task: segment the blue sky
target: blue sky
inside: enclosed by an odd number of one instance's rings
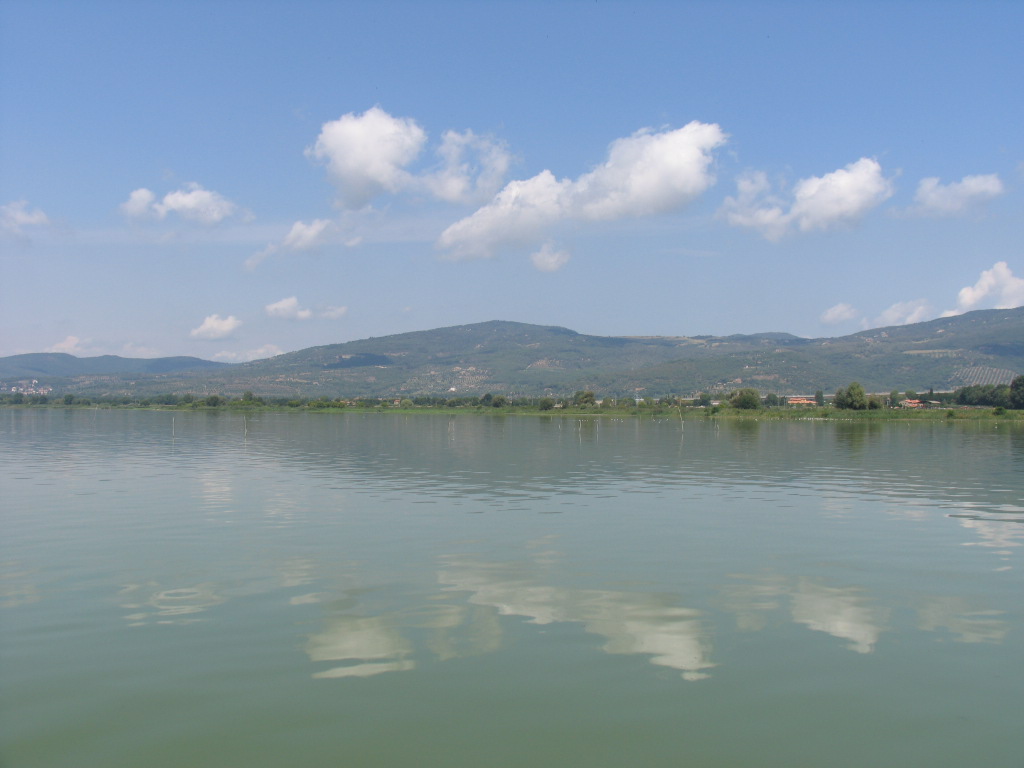
[[[233,362],[326,343],[495,319],[555,325],[600,335],[688,335],[786,331],[804,336],[831,336],[973,309],[1024,305],[1024,45],[1024,4],[1012,2],[426,3],[254,2],[0,2],[0,355],[44,351],[135,356],[190,355]]]

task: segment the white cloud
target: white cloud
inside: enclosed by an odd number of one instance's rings
[[[206,317],[200,326],[190,331],[190,336],[194,338],[209,339],[218,339],[227,337],[243,323],[233,315],[222,318],[219,314],[213,314]]]
[[[824,312],[820,317],[821,321],[827,324],[837,324],[855,319],[859,316],[859,313],[854,307],[847,303],[838,303]]]
[[[215,224],[232,215],[237,209],[236,205],[216,192],[204,189],[199,184],[191,183],[185,188],[165,195],[162,202],[154,205],[157,214],[162,218],[170,212],[176,212],[184,218],[207,224]]]
[[[256,349],[247,351],[237,352],[223,351],[213,355],[213,359],[224,362],[237,363],[273,357],[282,354],[283,350],[272,344],[266,344]]]
[[[771,186],[763,173],[748,174],[738,179],[738,196],[726,198],[721,210],[732,225],[756,228],[768,239],[777,240],[792,227],[804,231],[829,228],[836,225],[856,221],[893,194],[893,183],[883,176],[880,164],[872,158],[862,158],[844,167],[819,177],[811,177],[799,180],[793,187],[791,204],[787,212],[781,199],[771,194]]]
[[[458,203],[481,202],[493,196],[500,188],[511,161],[511,156],[503,144],[487,137],[479,136],[469,129],[462,133],[450,130],[443,133],[441,146],[436,150],[443,163],[441,169],[423,176],[423,183],[432,194],[441,200]]]
[[[565,251],[555,250],[554,246],[550,243],[545,243],[540,250],[532,254],[530,258],[533,264],[538,270],[546,272],[553,272],[558,270],[567,264],[570,259],[570,254]]]
[[[308,223],[297,221],[293,224],[290,230],[280,243],[269,243],[265,248],[249,257],[245,262],[245,267],[251,270],[271,256],[280,252],[300,252],[310,250],[326,241],[329,234],[334,228],[333,222],[325,219],[315,219]]]
[[[412,177],[406,169],[418,156],[426,140],[426,132],[411,118],[395,118],[376,105],[362,114],[348,113],[336,120],[324,123],[315,145],[306,150],[307,156],[325,164],[339,188],[340,202],[346,207],[359,208],[384,191],[395,193],[408,184]]]
[[[959,291],[956,309],[945,311],[942,316],[957,315],[977,308],[1012,308],[1024,305],[1024,279],[1015,276],[1005,260],[995,263],[992,268],[981,273],[977,282],[972,286],[966,286]]]
[[[583,218],[604,221],[657,214],[673,210],[691,201],[713,184],[715,180],[709,169],[713,159],[711,151],[725,143],[726,137],[718,125],[693,122],[677,130],[656,132],[645,129],[613,142],[606,162],[592,172],[581,177],[574,185],[574,206]]]
[[[880,164],[874,159],[862,158],[854,163],[821,177],[813,177],[802,180],[794,187],[794,203],[790,213],[801,231],[829,227],[836,223],[849,221],[857,219],[892,195],[893,189],[892,183],[883,176]]]
[[[312,318],[312,311],[308,309],[304,309],[300,307],[296,296],[291,296],[265,306],[266,314],[271,317],[286,319],[296,319],[303,320]]]
[[[954,215],[964,211],[973,205],[985,202],[999,196],[1005,191],[1002,182],[996,174],[966,176],[960,181],[943,185],[937,177],[923,178],[919,183],[915,197],[918,212],[925,214],[942,215]]]
[[[504,244],[528,242],[536,239],[544,228],[569,215],[568,205],[572,183],[568,180],[558,181],[550,171],[546,170],[530,179],[510,182],[492,201],[469,216],[449,226],[440,236],[439,245],[450,250],[455,257],[489,257],[497,247]]]
[[[878,327],[903,325],[925,321],[933,317],[934,313],[928,301],[924,299],[918,299],[895,303],[885,310],[872,322],[870,327]]]
[[[307,224],[301,221],[296,221],[287,235],[282,242],[282,248],[292,251],[303,251],[308,250],[322,243],[328,230],[332,226],[330,221],[325,219],[316,219]]]
[[[51,353],[81,354],[85,351],[82,346],[82,341],[79,337],[72,335],[68,335],[64,340],[53,345],[44,351]]]
[[[347,315],[348,311],[348,306],[329,306],[320,313],[320,317],[327,319],[339,319]]]
[[[145,188],[135,189],[120,207],[122,213],[131,218],[155,217],[163,219],[170,213],[175,213],[183,218],[209,225],[215,224],[241,211],[238,206],[215,191],[208,190],[195,183],[189,183],[181,189],[166,194],[161,201],[157,202],[156,196],[152,191]]]
[[[0,230],[16,236],[23,236],[25,228],[43,226],[49,224],[49,218],[40,208],[29,209],[27,200],[19,200],[0,206]]]
[[[722,210],[728,222],[735,226],[754,228],[769,240],[777,240],[785,234],[789,226],[789,218],[784,210],[782,201],[771,194],[771,185],[766,175],[762,172],[750,172],[737,179],[737,197],[726,197]]]
[[[157,215],[154,206],[156,198],[155,194],[151,190],[144,188],[140,188],[131,192],[127,201],[120,205],[120,210],[126,217],[139,219]]]
[[[123,345],[121,350],[121,354],[126,357],[143,358],[152,358],[162,356],[159,350],[155,348],[137,344],[132,342],[128,342]]]
[[[611,143],[606,163],[575,180],[557,179],[551,171],[545,170],[530,179],[510,181],[491,201],[471,215],[449,226],[440,236],[438,244],[456,257],[489,257],[501,245],[534,241],[549,227],[562,220],[577,219],[605,221],[663,213],[685,205],[713,184],[715,179],[710,170],[713,150],[725,142],[727,138],[718,125],[695,122],[678,129],[655,132],[646,129]]]

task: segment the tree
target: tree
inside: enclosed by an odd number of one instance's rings
[[[846,388],[841,388],[837,390],[833,402],[834,406],[839,409],[864,410],[868,409],[868,399],[863,386],[857,382],[853,382]]]
[[[770,393],[765,396],[764,402],[765,406],[770,407],[775,407],[780,405],[780,399],[778,395],[774,393]]]
[[[889,397],[889,406],[894,408],[899,404],[900,398],[898,390],[895,389],[890,392]]]
[[[544,411],[551,410],[554,408],[555,402],[552,398],[548,397],[544,397],[539,400],[538,406],[539,410]]]
[[[508,405],[508,400],[506,396],[498,394],[494,396],[491,402],[491,406],[497,408],[504,407]]]
[[[1012,409],[1024,409],[1024,375],[1018,375],[1012,381],[1010,385],[1009,404]]]
[[[847,396],[849,404],[847,407],[853,410],[866,410],[868,407],[868,400],[864,388],[857,382],[852,382],[847,388]]]
[[[821,407],[825,405],[825,399],[823,391],[820,389],[818,389],[815,394],[815,399],[817,406]]]
[[[835,408],[842,409],[848,408],[848,400],[847,389],[840,387],[835,392],[832,403]]]
[[[751,410],[761,408],[761,398],[758,390],[750,388],[743,388],[736,392],[730,399],[730,403],[734,408]]]
[[[576,391],[573,397],[573,403],[577,406],[593,406],[596,402],[594,391]]]

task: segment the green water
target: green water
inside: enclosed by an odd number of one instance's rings
[[[0,765],[21,766],[692,766],[1021,766],[1024,762],[1024,578],[1024,431],[994,424],[733,423],[466,416],[193,413],[0,409]]]

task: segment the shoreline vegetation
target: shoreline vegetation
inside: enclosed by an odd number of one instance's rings
[[[812,398],[763,395],[756,389],[744,388],[716,398],[705,392],[689,399],[670,396],[659,398],[622,397],[598,399],[594,392],[581,390],[568,397],[513,397],[490,394],[454,397],[432,396],[345,399],[341,398],[262,398],[247,390],[235,398],[218,394],[169,394],[146,397],[126,396],[101,398],[16,392],[0,394],[0,407],[21,408],[128,408],[177,411],[196,410],[244,412],[277,411],[443,414],[477,413],[496,415],[538,415],[580,418],[642,416],[687,419],[721,418],[755,420],[961,420],[998,419],[1024,422],[1024,375],[1019,375],[1008,385],[973,385],[950,392],[906,393],[868,394],[857,381],[839,389],[829,398],[819,389]]]
[[[351,404],[312,401],[295,405],[231,400],[210,405],[202,398],[188,403],[174,404],[90,400],[66,403],[62,401],[12,403],[0,401],[0,408],[33,410],[40,409],[67,410],[148,410],[170,412],[220,412],[241,414],[295,412],[310,413],[347,413],[409,415],[473,415],[589,419],[624,418],[651,418],[687,421],[701,420],[772,421],[844,421],[867,422],[890,421],[992,421],[1024,424],[1024,411],[999,407],[963,406],[920,408],[891,408],[868,410],[851,410],[834,407],[780,406],[743,409],[727,405],[704,406],[652,405],[597,407],[575,406],[547,409],[514,404],[498,407],[478,405],[448,406],[376,404]]]

